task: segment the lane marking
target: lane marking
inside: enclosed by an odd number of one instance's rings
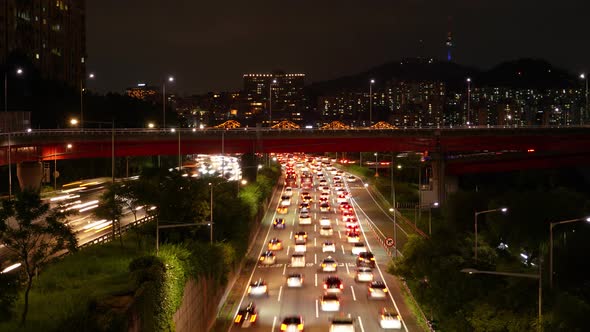
[[[287,249],[287,253],[286,251],[287,256],[289,256],[290,246],[290,244]]]
[[[314,247],[317,247],[317,240],[316,242],[317,238],[314,238]]]
[[[316,229],[317,225],[315,223],[314,226],[314,232],[317,232],[317,227]]]
[[[317,280],[317,272],[315,275],[315,287],[319,286],[318,285]]]
[[[354,302],[355,301],[357,301],[353,286],[352,285],[350,286]]]
[[[338,233],[340,240],[342,238],[341,233],[338,229]]]
[[[361,331],[362,332],[364,332],[364,327],[362,321],[361,316],[358,316],[359,324]]]
[[[295,224],[295,216],[292,220],[292,226],[296,225]]]
[[[271,332],[274,332],[277,319],[276,315],[275,317],[274,315],[272,327],[271,330]]]
[[[283,286],[280,286],[279,290],[278,297],[277,301],[280,302],[281,298],[281,297]]]
[[[285,275],[287,264],[284,264],[284,266],[283,270],[282,275]]]
[[[316,318],[319,318],[319,312],[318,301],[316,298],[315,302],[316,316]]]
[[[289,237],[289,239],[292,239],[293,237],[293,233],[291,230]]]
[[[347,270],[347,274],[351,275],[350,274],[350,273],[349,269],[348,264],[345,264],[346,270]]]
[[[317,264],[317,254],[314,254],[314,264]]]

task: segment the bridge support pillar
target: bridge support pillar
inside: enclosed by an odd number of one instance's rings
[[[17,164],[17,175],[19,183],[21,189],[28,189],[36,191],[40,190],[43,173],[42,162],[24,162]]]
[[[439,153],[430,153],[432,169],[432,176],[430,177],[428,186],[422,191],[422,205],[430,205],[436,202],[443,204],[445,201],[449,193],[457,192],[458,188],[458,180],[456,176],[449,176],[445,175],[446,162],[443,154]]]

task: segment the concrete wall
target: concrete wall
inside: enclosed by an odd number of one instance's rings
[[[212,321],[216,319],[217,313],[217,305],[224,290],[223,288],[215,287],[210,279],[205,278],[201,278],[195,281],[194,279],[189,280],[185,286],[182,303],[180,307],[173,318],[177,332],[207,331]]]

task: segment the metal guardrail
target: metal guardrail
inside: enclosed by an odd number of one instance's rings
[[[114,237],[124,233],[128,230],[135,227],[150,221],[154,219],[154,216],[147,216],[131,223],[125,225],[121,227],[119,231],[114,231]],[[104,243],[113,240],[113,232],[109,233],[94,239],[78,247],[79,249],[87,247],[92,245]]]

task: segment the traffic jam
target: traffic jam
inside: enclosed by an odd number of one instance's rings
[[[391,330],[399,330],[405,327],[366,238],[353,204],[351,191],[364,189],[360,179],[333,166],[334,161],[324,156],[312,156],[301,154],[276,155],[283,172],[281,179],[284,183],[276,204],[273,216],[255,267],[249,280],[234,319],[234,328],[253,328],[266,331],[297,331],[312,330],[337,332]]]

